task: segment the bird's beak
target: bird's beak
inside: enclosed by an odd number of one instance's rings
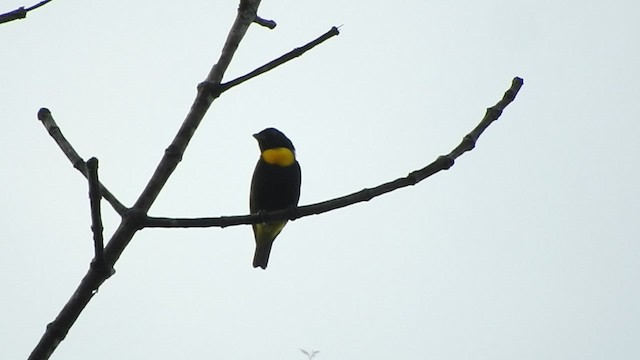
[[[255,139],[259,141],[260,139],[260,134],[257,133],[252,135]]]

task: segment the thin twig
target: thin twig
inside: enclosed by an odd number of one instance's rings
[[[54,139],[60,148],[67,157],[74,167],[88,179],[87,168],[84,161],[69,142],[64,136],[52,116],[50,111],[46,108],[41,108],[38,113],[38,118],[43,124],[45,128],[53,139]],[[100,182],[100,193],[111,205],[116,212],[122,217],[128,209]]]
[[[296,48],[288,53],[281,56],[258,68],[247,74],[225,83],[221,84],[221,89],[223,92],[246,81],[258,76],[295,58],[300,56],[314,47],[334,36],[340,35],[337,27],[334,26],[327,32],[316,39],[301,47]]]
[[[44,0],[39,3],[34,5],[31,7],[26,9],[26,11],[31,11],[36,9],[48,3],[53,0]]]
[[[258,223],[284,219],[295,220],[306,216],[319,214],[358,203],[368,201],[373,198],[404,187],[414,185],[436,173],[450,168],[456,159],[464,153],[473,149],[478,138],[488,126],[499,118],[506,106],[512,102],[522,86],[524,81],[517,76],[512,82],[510,89],[506,91],[502,99],[494,106],[488,109],[484,117],[476,127],[470,133],[463,137],[462,143],[447,155],[440,156],[430,164],[423,168],[412,172],[405,177],[388,182],[372,188],[367,188],[354,193],[330,200],[300,207],[251,215],[215,217],[211,218],[181,218],[147,217],[143,227],[181,228],[202,227],[223,227]]]
[[[277,25],[275,21],[261,18],[262,17],[256,16],[256,18],[253,22],[257,24],[266,27],[270,29],[274,29]]]
[[[44,0],[39,3],[28,8],[21,7],[17,9],[10,12],[4,14],[0,14],[0,24],[2,23],[9,22],[14,20],[26,18],[27,13],[40,7],[48,3],[53,0]]]
[[[523,78],[515,77],[512,81],[512,85],[505,93],[500,101],[492,107],[488,108],[483,119],[470,133],[465,136],[460,144],[449,154],[447,156],[455,160],[457,158],[465,152],[473,149],[478,138],[491,123],[497,120],[504,110],[515,98],[520,89],[523,85]]]

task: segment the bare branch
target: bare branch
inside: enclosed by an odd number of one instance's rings
[[[100,188],[98,176],[98,158],[93,157],[86,162],[88,177],[89,193],[91,213],[91,219],[92,223],[91,228],[93,235],[95,256],[91,266],[95,266],[100,271],[105,271],[109,273],[110,276],[114,272],[108,268],[104,259],[103,230],[104,230],[102,222],[100,201],[102,197],[100,193]]]
[[[215,98],[219,96],[219,92],[210,92],[217,88],[239,44],[248,28],[255,20],[260,0],[241,0],[236,19],[230,31],[217,64],[213,66],[205,82],[208,86],[200,86],[192,107],[173,141],[166,150],[152,177],[133,207],[129,210],[123,207],[122,220],[104,250],[104,260],[109,269],[113,267],[136,232],[140,229],[147,212],[168,179],[179,163],[188,144],[204,115]],[[48,359],[66,335],[99,287],[112,273],[102,271],[92,265],[80,284],[54,321],[48,325],[44,334],[30,355],[29,360],[39,360]],[[48,109],[41,109],[38,117],[75,167],[87,177],[87,172],[83,161],[62,135]],[[102,186],[101,191],[106,200],[106,189]]]
[[[48,3],[53,0],[44,0],[39,3],[34,5],[31,7],[26,9],[27,12],[30,11],[34,10]]]
[[[470,133],[466,135],[457,147],[447,155],[440,156],[430,164],[423,168],[412,172],[405,177],[388,182],[372,188],[367,188],[354,193],[330,200],[314,204],[282,210],[250,215],[217,217],[213,218],[177,218],[147,217],[143,227],[181,228],[200,227],[223,227],[258,223],[284,219],[295,220],[306,216],[319,214],[355,204],[368,201],[373,198],[404,187],[414,185],[436,173],[450,168],[458,157],[464,153],[473,149],[478,138],[491,123],[498,119],[505,107],[513,101],[523,84],[523,80],[517,76],[512,82],[510,89],[506,91],[502,99],[494,106],[488,109],[483,119]]]
[[[515,98],[520,89],[523,85],[523,78],[515,77],[512,81],[512,85],[505,93],[500,101],[492,107],[488,108],[482,121],[470,133],[465,136],[460,144],[449,154],[447,156],[455,160],[457,158],[465,152],[473,149],[478,138],[491,123],[497,120],[504,110]]]
[[[218,61],[212,68],[205,81],[212,84],[220,84],[225,73],[237,49],[239,44],[249,27],[257,18],[257,10],[260,4],[261,0],[241,0],[238,10],[238,14],[229,33]]]
[[[43,124],[50,135],[56,142],[60,148],[67,157],[74,167],[88,179],[87,167],[84,160],[83,160],[64,136],[52,116],[50,111],[46,108],[41,108],[38,113],[38,118]],[[122,217],[127,210],[127,209],[101,182],[100,184],[100,193],[111,205],[116,212]]]
[[[340,35],[338,28],[334,26],[327,32],[316,39],[301,47],[296,48],[288,53],[281,56],[245,75],[223,84],[221,84],[222,92],[264,73],[281,65],[295,58],[300,56],[314,47],[334,36]]]
[[[48,3],[53,0],[46,0],[39,3],[28,8],[21,7],[17,9],[10,12],[4,14],[0,14],[0,24],[12,21],[14,20],[26,18],[27,13],[40,7]]]

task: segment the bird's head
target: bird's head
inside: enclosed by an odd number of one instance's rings
[[[267,128],[252,136],[258,141],[258,143],[261,151],[277,148],[281,148],[283,147],[295,151],[295,149],[292,143],[283,133],[278,130],[274,128]]]

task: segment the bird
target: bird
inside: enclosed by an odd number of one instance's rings
[[[251,214],[285,209],[297,206],[300,197],[301,177],[301,169],[296,157],[294,145],[282,132],[274,128],[269,127],[252,136],[258,141],[260,153],[252,178],[250,192],[250,210]],[[252,267],[266,269],[268,262],[273,242],[285,226],[288,219],[271,222],[252,224],[256,245]]]
[[[299,349],[301,352],[308,356],[309,359],[311,360],[321,351],[317,350],[314,350],[310,353],[303,349]]]

